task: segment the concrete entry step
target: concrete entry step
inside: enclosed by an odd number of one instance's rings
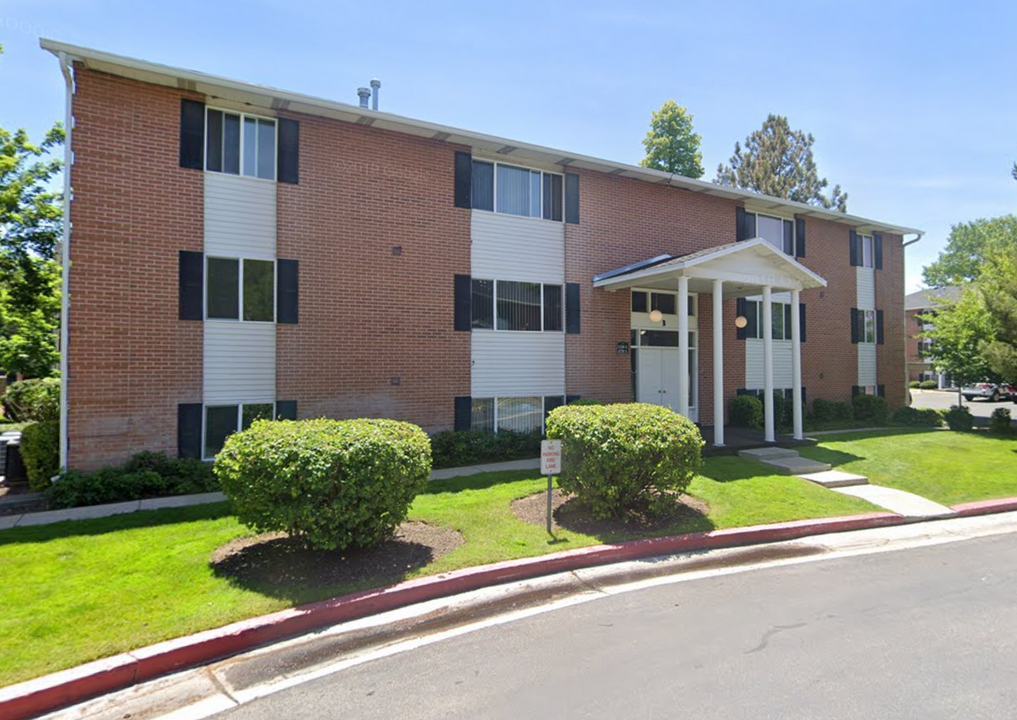
[[[799,457],[799,452],[791,448],[771,447],[758,448],[742,450],[738,452],[738,456],[748,459],[763,462],[768,462],[769,460],[781,458],[792,458]]]
[[[800,477],[828,488],[846,487],[850,486],[865,485],[869,483],[867,477],[850,473],[834,470],[828,470],[823,472],[804,474],[800,475]]]
[[[782,457],[767,459],[762,462],[774,468],[782,474],[791,475],[799,475],[820,473],[831,470],[831,465],[806,458],[801,457],[797,455],[793,457]]]

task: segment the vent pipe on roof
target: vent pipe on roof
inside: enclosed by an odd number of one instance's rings
[[[371,95],[371,91],[365,87],[360,87],[357,91],[359,98],[359,104],[361,108],[368,109],[369,105],[369,99]]]
[[[379,97],[381,84],[380,80],[375,78],[370,81],[370,85],[373,90],[372,110],[378,111]]]

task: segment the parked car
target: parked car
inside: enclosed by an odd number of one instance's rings
[[[976,398],[986,399],[990,402],[997,402],[1004,399],[1010,399],[1017,403],[1017,391],[1010,383],[1001,383],[999,384],[984,382],[969,385],[962,388],[962,395],[966,400],[971,401]]]

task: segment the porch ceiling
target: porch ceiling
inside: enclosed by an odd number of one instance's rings
[[[827,286],[827,281],[760,237],[749,240],[715,247],[678,257],[662,260],[662,255],[642,263],[637,263],[593,277],[594,286],[613,291],[635,287],[674,290],[679,276],[688,276],[690,292],[712,293],[714,280],[724,280],[724,298],[734,298],[760,294],[766,285],[775,290],[800,290]]]

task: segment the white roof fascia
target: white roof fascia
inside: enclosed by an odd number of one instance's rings
[[[653,183],[677,187],[708,195],[712,195],[846,224],[862,230],[880,230],[896,234],[922,234],[920,230],[881,222],[805,204],[655,170],[513,140],[368,109],[354,105],[127,57],[41,37],[39,46],[55,55],[66,53],[70,60],[83,62],[89,68],[147,82],[215,96],[219,90],[233,94],[227,98],[245,98],[257,106],[277,110],[282,109],[334,118],[417,136],[461,144],[496,153],[505,158],[527,158],[560,166],[592,170]],[[128,74],[114,72],[118,69],[132,71]]]

